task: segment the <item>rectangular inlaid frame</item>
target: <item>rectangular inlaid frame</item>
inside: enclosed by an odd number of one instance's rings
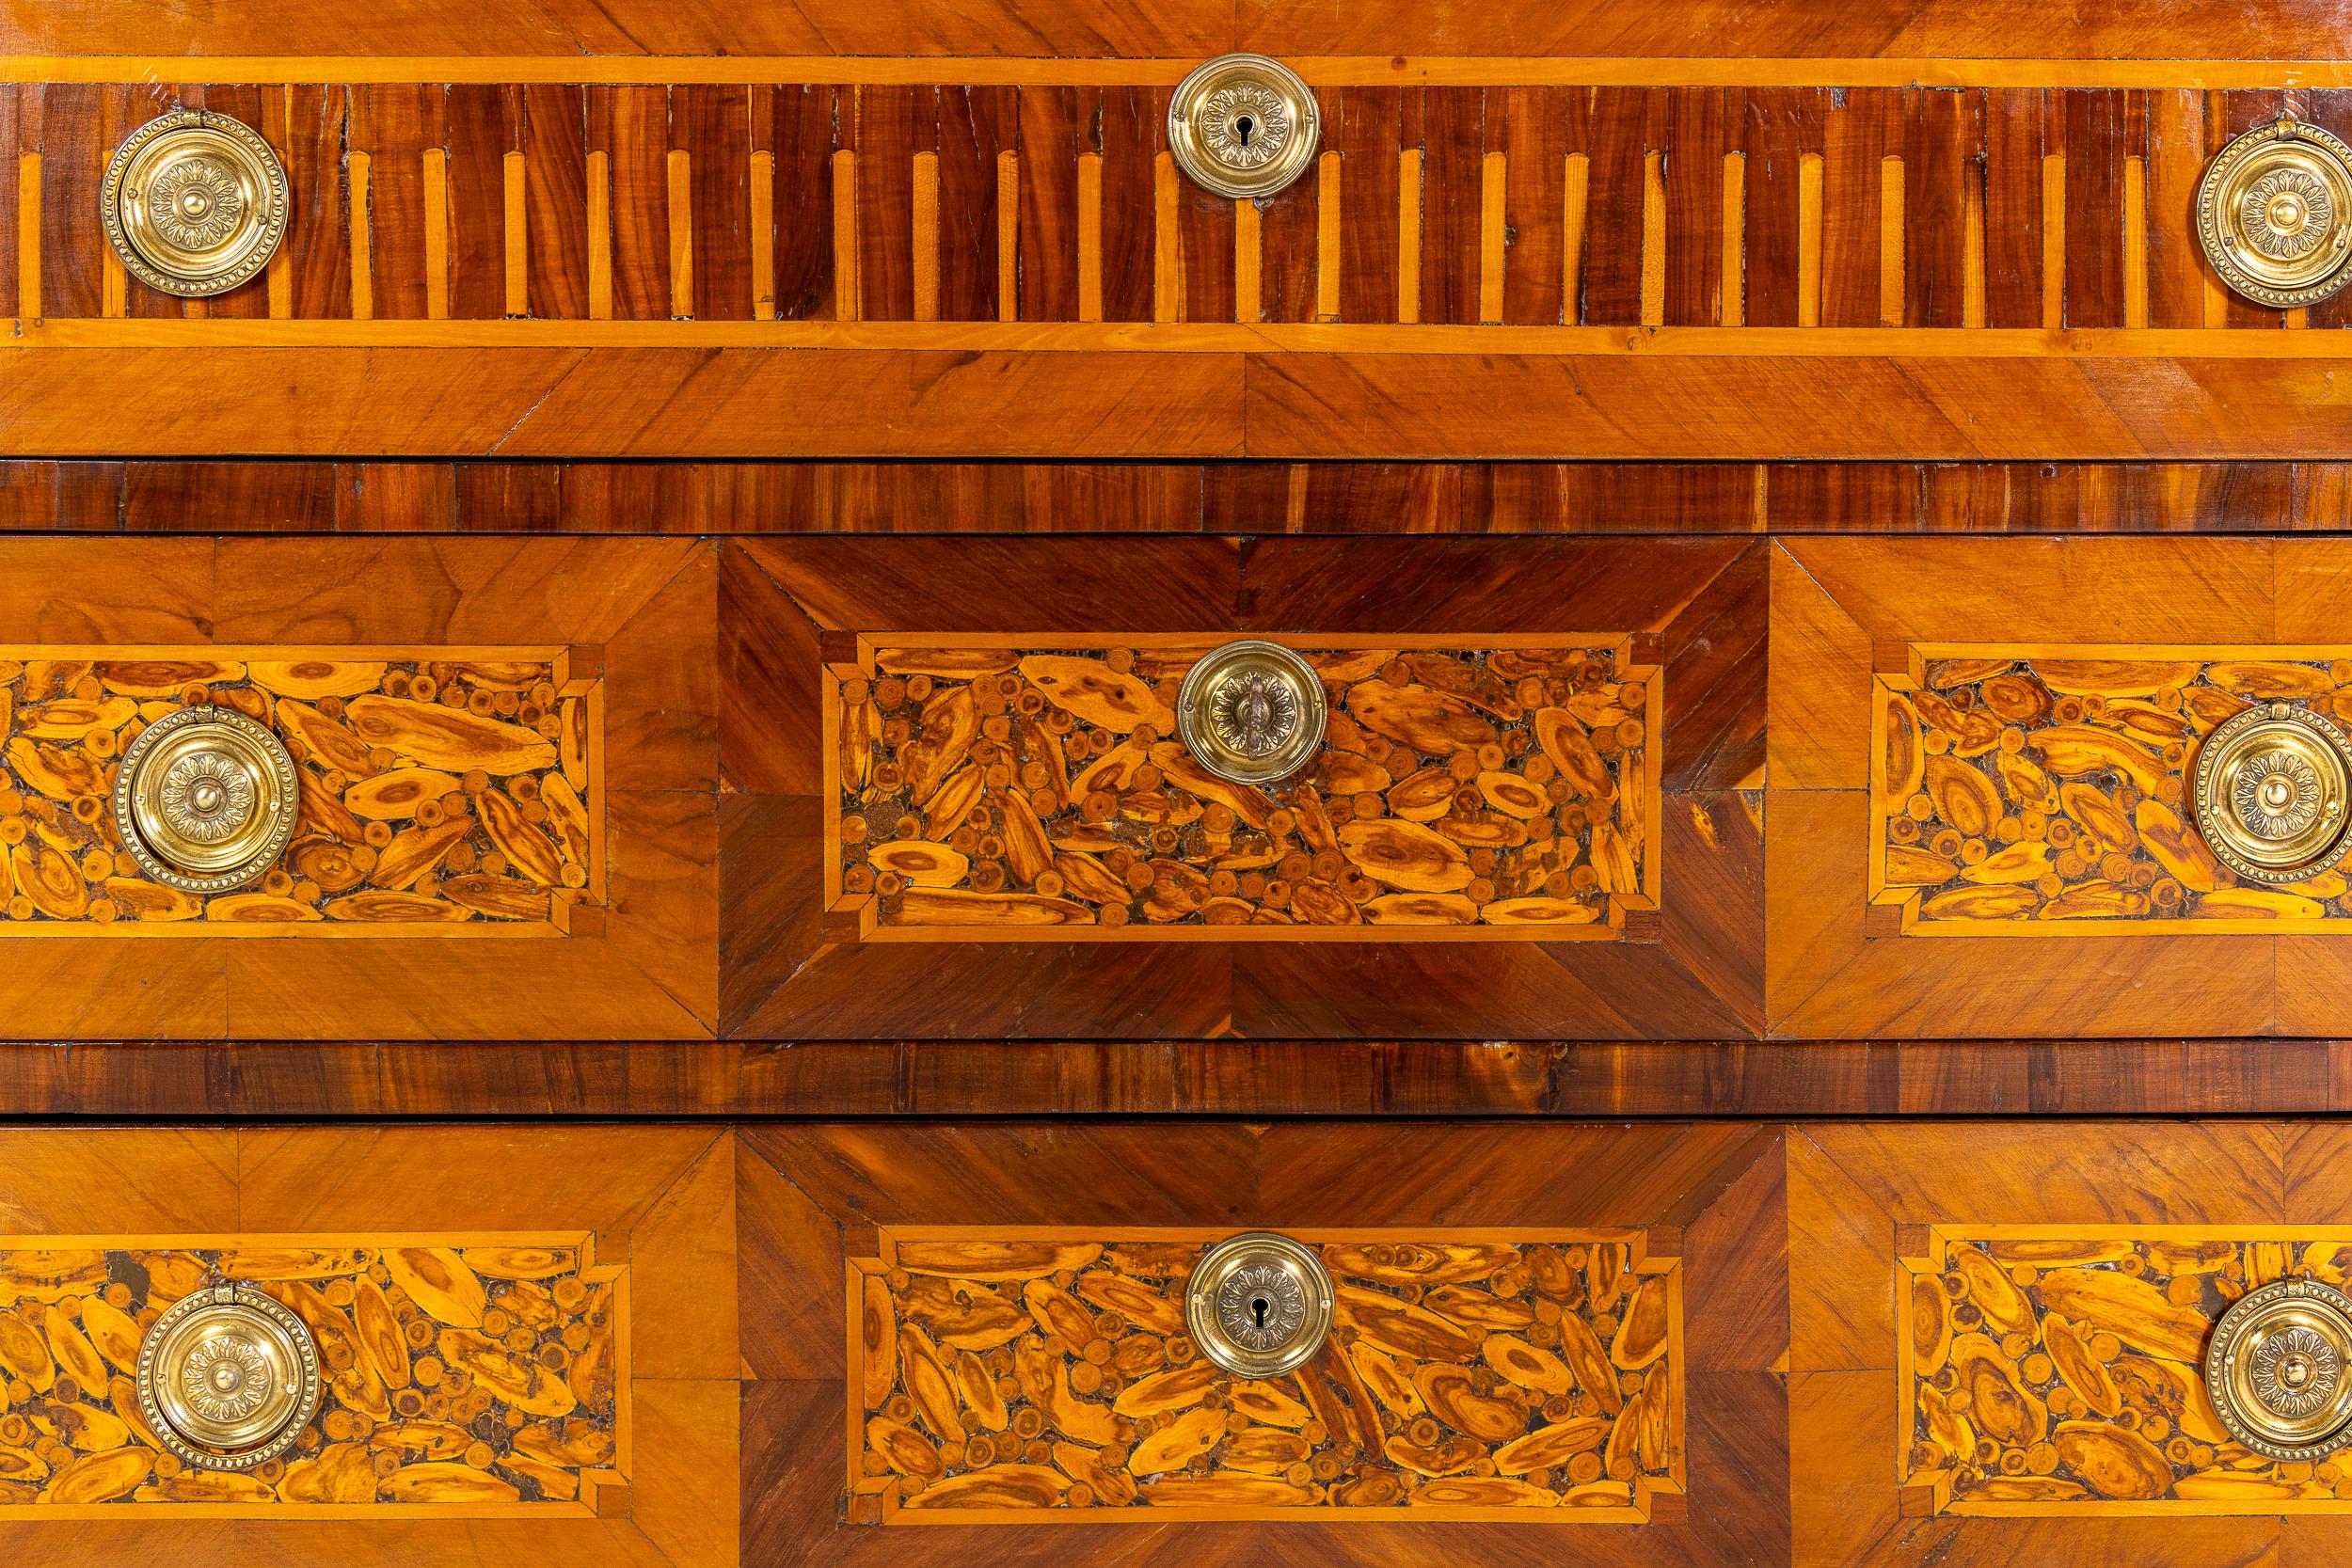
[[[1089,1037],[1716,1037],[1752,1033],[1759,1017],[1763,555],[1746,540],[937,537],[773,538],[723,546],[724,1033],[804,1038]],[[1597,633],[1626,639],[1632,663],[1656,670],[1657,909],[1629,897],[1615,940],[1082,940],[1031,935],[1020,940],[866,941],[860,913],[827,910],[827,666],[858,669],[859,648],[949,638],[1003,647],[1111,646],[1274,635],[1295,646],[1530,647]]]
[[[1656,840],[1661,807],[1663,688],[1661,666],[1640,660],[1631,634],[1568,632],[1536,636],[1479,635],[1474,650],[1458,643],[1415,637],[1327,636],[1270,637],[1304,653],[1378,649],[1445,656],[1486,651],[1579,649],[1608,655],[1614,678],[1642,686],[1641,737],[1629,781],[1622,765],[1613,769],[1614,788],[1639,791],[1633,820],[1644,826],[1630,847],[1640,885],[1600,894],[1600,917],[1585,925],[1515,924],[1315,925],[1079,925],[1062,928],[1069,941],[1538,942],[1616,941],[1626,938],[1628,914],[1659,910],[1660,863]],[[825,909],[829,916],[855,915],[856,940],[911,942],[1036,940],[1037,928],[1009,923],[897,924],[879,919],[879,901],[871,892],[847,892],[842,885],[841,811],[837,806],[826,813],[823,858]],[[823,718],[823,800],[838,803],[843,798],[841,724],[845,721],[844,683],[874,679],[883,649],[876,638],[859,633],[850,660],[827,662],[820,674],[819,698]],[[1220,639],[1181,632],[1121,637],[1119,648],[1151,650],[1170,660],[1208,652]],[[889,639],[892,645],[1014,652],[1004,637],[911,632]],[[1107,651],[1086,634],[1041,633],[1022,641],[1060,653],[1097,654]]]

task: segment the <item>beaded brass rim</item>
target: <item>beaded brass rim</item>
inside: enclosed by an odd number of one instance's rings
[[[1319,109],[1313,93],[1296,73],[1274,59],[1252,54],[1231,54],[1208,61],[1188,74],[1173,92],[1168,108],[1168,131],[1170,152],[1186,176],[1212,192],[1237,198],[1268,198],[1293,183],[1312,163],[1319,139]]]
[[[109,241],[130,273],[151,288],[183,297],[209,296],[231,291],[260,275],[284,237],[290,208],[287,176],[271,147],[257,132],[236,119],[201,110],[174,110],[138,128],[118,148],[105,171],[100,193],[101,220]]]
[[[1188,1334],[1205,1356],[1217,1367],[1239,1377],[1272,1377],[1294,1370],[1315,1355],[1329,1333],[1336,1296],[1327,1270],[1311,1247],[1273,1232],[1251,1232],[1232,1237],[1211,1248],[1196,1266],[1187,1283],[1185,1307]]]
[[[2258,303],[2288,309],[2304,307],[2328,298],[2352,281],[2352,147],[2321,128],[2285,118],[2234,136],[2214,158],[2200,182],[2196,206],[2200,242],[2210,263],[2231,290]]]
[[[1327,699],[1315,668],[1294,650],[1269,641],[1244,640],[1220,645],[1194,663],[1180,689],[1177,706],[1179,736],[1188,751],[1206,769],[1231,782],[1260,786],[1276,783],[1298,771],[1322,748],[1328,722]]]
[[[285,847],[298,820],[298,772],[281,739],[266,726],[231,709],[206,705],[179,709],[150,725],[126,749],[119,765],[112,809],[119,839],[149,877],[192,894],[217,892],[242,885],[262,874]]]
[[[2352,1444],[2352,1298],[2318,1281],[2288,1278],[2260,1287],[2240,1299],[2222,1316],[2208,1345],[2203,1372],[2210,1400],[2231,1435],[2247,1448],[2275,1461],[2313,1461]]]
[[[2224,721],[2201,743],[2194,774],[2194,808],[2200,832],[2214,854],[2245,879],[2272,884],[2298,881],[2333,866],[2352,845],[2345,833],[2348,800],[2352,800],[2352,743],[2335,724],[2319,715],[2280,702],[2249,708]]]
[[[266,1463],[290,1447],[317,1412],[323,1393],[317,1348],[309,1329],[294,1312],[246,1284],[226,1284],[198,1291],[174,1304],[154,1322],[140,1343],[135,1385],[141,1411],[158,1440],[185,1465],[210,1469],[248,1469]]]

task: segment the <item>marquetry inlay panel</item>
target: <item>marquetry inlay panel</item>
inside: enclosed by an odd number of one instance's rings
[[[1327,637],[1298,643],[1325,685],[1331,719],[1324,750],[1294,779],[1267,790],[1228,783],[1200,765],[1178,740],[1174,706],[1184,673],[1217,639],[1141,638],[1112,646],[1094,640],[860,639],[856,661],[829,665],[825,684],[828,908],[857,914],[866,940],[978,937],[1118,940],[1619,940],[1627,911],[1657,909],[1662,672],[1621,634],[1476,644]]]
[[[2275,887],[2243,879],[2214,855],[2200,834],[2193,804],[2198,746],[2223,721],[2261,701],[2285,702],[2339,721],[2352,713],[2352,647],[1913,645],[1910,673],[1881,673],[1873,678],[1869,888],[1874,902],[1899,907],[1904,935],[2083,936],[2148,930],[2284,932],[2352,930],[2352,881],[2335,868]]]
[[[600,1484],[627,1482],[628,1265],[597,1261],[593,1236],[532,1234],[466,1236],[42,1237],[0,1240],[0,1514],[20,1505],[48,1517],[116,1518],[196,1505],[243,1517],[289,1518],[340,1513],[406,1517],[589,1516]],[[144,1420],[134,1382],[142,1334],[167,1307],[200,1288],[225,1281],[247,1282],[299,1316],[316,1342],[325,1392],[317,1413],[284,1455],[248,1471],[200,1470],[182,1465]]]
[[[1650,1252],[1661,1231],[1297,1231],[1320,1255],[1338,1289],[1334,1323],[1323,1350],[1295,1372],[1259,1381],[1229,1376],[1207,1361],[1184,1332],[1184,1291],[1194,1264],[1227,1232],[892,1227],[850,1266],[850,1481],[853,1517],[865,1523],[1010,1522],[1093,1517],[1522,1519],[1623,1523],[1647,1520],[1654,1497],[1683,1493],[1685,1379],[1680,1259]]]
[[[2082,1227],[1976,1225],[1931,1227],[1922,1255],[1899,1259],[1899,1368],[1905,1450],[1900,1460],[1906,1513],[2092,1517],[2116,1513],[2352,1513],[2352,1465],[2342,1456],[2299,1464],[2270,1461],[2233,1442],[2207,1396],[2201,1361],[2216,1321],[2250,1289],[2294,1275],[2343,1286],[2352,1266],[2352,1227]]]
[[[603,903],[601,679],[562,648],[90,647],[0,646],[0,842],[10,873],[0,932],[128,935],[561,935],[576,905]],[[253,885],[219,893],[188,893],[153,879],[123,845],[109,804],[121,754],[146,726],[183,706],[212,703],[266,723],[283,741],[299,773],[300,816],[288,847]]]

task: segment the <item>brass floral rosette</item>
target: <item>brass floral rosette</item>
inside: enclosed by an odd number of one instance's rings
[[[203,705],[171,712],[150,725],[123,751],[113,795],[113,817],[121,842],[151,879],[189,893],[212,893],[239,886],[260,876],[281,853],[295,829],[299,803],[299,774],[282,740],[268,727],[230,708]]]
[[[2319,1281],[2296,1278],[2276,1281],[2247,1293],[2221,1317],[2207,1348],[2203,1375],[2213,1405],[2232,1437],[2255,1453],[2281,1462],[2315,1461],[2352,1444],[2352,1298]]]
[[[2268,703],[2247,709],[2221,722],[2201,745],[2194,772],[2194,807],[2200,832],[2215,855],[2244,879],[2275,885],[2300,881],[2333,867],[2352,846],[2345,832],[2352,794],[2352,740],[2322,715],[2282,703]]]
[[[272,148],[257,132],[236,119],[201,110],[175,110],[139,127],[117,150],[101,182],[101,219],[110,243],[130,274],[155,290],[186,297],[223,294],[261,274],[284,237],[290,208],[287,177]]]
[[[1329,1274],[1314,1249],[1276,1232],[1251,1232],[1232,1237],[1213,1247],[1195,1267],[1187,1284],[1185,1301],[1186,1328],[1197,1346],[1213,1364],[1236,1376],[1257,1378],[1279,1376],[1304,1364],[1321,1348],[1331,1325],[1337,1298]]]
[[[2200,240],[2208,261],[2228,287],[2248,299],[2286,309],[2306,307],[2334,294],[2352,279],[2352,146],[2316,126],[2285,118],[2238,135],[2215,156],[2201,181],[2195,206]]]
[[[266,1463],[289,1448],[316,1413],[323,1394],[318,1350],[310,1330],[294,1312],[249,1285],[227,1284],[194,1292],[168,1307],[151,1326],[140,1344],[135,1385],[142,1415],[161,1444],[186,1465],[211,1469],[249,1469]]]

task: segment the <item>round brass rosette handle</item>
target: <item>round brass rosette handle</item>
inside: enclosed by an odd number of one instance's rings
[[[323,1392],[318,1352],[310,1330],[294,1312],[249,1285],[227,1284],[197,1291],[171,1306],[151,1325],[139,1348],[135,1384],[141,1412],[159,1441],[186,1465],[214,1469],[247,1469],[264,1464],[289,1448],[316,1413]]]
[[[1268,198],[1293,183],[1312,163],[1319,139],[1319,109],[1313,93],[1296,73],[1274,59],[1252,54],[1231,54],[1208,61],[1189,73],[1176,88],[1168,108],[1168,141],[1176,163],[1192,181],[1219,195],[1238,198]]]
[[[298,773],[282,741],[269,727],[230,708],[207,705],[181,708],[150,724],[123,752],[116,777],[112,811],[120,841],[152,879],[193,894],[235,888],[261,875],[287,846],[296,823],[299,801]]]
[[[2200,182],[2196,205],[2200,241],[2207,258],[2227,286],[2249,300],[2284,309],[2301,308],[2328,298],[2352,280],[2352,146],[2319,127],[2284,118],[2236,135],[2215,156]]]
[[[238,120],[202,110],[175,110],[139,127],[118,148],[104,174],[100,194],[101,218],[109,241],[130,273],[151,288],[184,297],[219,295],[259,276],[284,237],[290,208],[287,176],[271,147],[257,132]]]
[[[2244,1447],[2278,1462],[2313,1461],[2352,1444],[2352,1297],[2316,1280],[2279,1280],[2248,1292],[2222,1316],[2208,1345],[2203,1370],[2208,1394],[2226,1429]]]
[[[1211,1248],[1191,1273],[1186,1289],[1185,1307],[1188,1334],[1205,1356],[1217,1367],[1239,1377],[1264,1378],[1291,1371],[1312,1357],[1329,1334],[1336,1296],[1327,1270],[1312,1248],[1272,1231],[1233,1236]]]
[[[2216,856],[2245,879],[2273,884],[2297,881],[2331,868],[2352,846],[2345,834],[2348,797],[2352,797],[2352,743],[2335,724],[2316,713],[2280,702],[2249,708],[2219,724],[2201,746],[2194,776],[2194,807],[2200,832]]]
[[[1320,677],[1311,663],[1292,649],[1268,641],[1246,640],[1227,643],[1207,653],[1192,666],[1180,689],[1177,705],[1178,735],[1192,756],[1212,772],[1231,782],[1252,785],[1270,785],[1298,771],[1322,748],[1328,721],[1328,705]]]

